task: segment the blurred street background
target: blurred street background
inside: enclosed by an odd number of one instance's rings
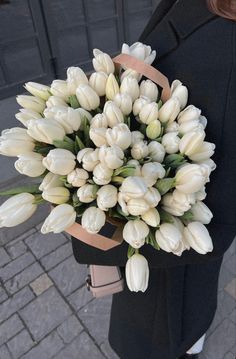
[[[70,238],[64,233],[57,235],[41,235],[40,230],[43,221],[49,212],[49,207],[44,204],[39,206],[36,214],[26,222],[10,229],[0,229],[0,359],[118,359],[109,346],[107,339],[111,301],[111,297],[95,300],[86,289],[84,283],[87,271],[86,266],[78,265],[73,256]],[[150,17],[159,0],[39,0],[0,0],[0,130],[20,125],[14,116],[19,107],[15,100],[15,95],[23,92],[23,84],[29,80],[48,84],[55,78],[64,78],[66,67],[73,65],[82,67],[87,72],[91,67],[92,49],[96,47],[113,55],[118,53],[123,42],[130,44],[136,40]],[[236,334],[236,251],[235,241],[225,255],[220,277],[217,314],[207,334],[207,338],[201,359],[235,359],[236,351],[235,339]],[[21,175],[14,168],[15,158],[0,156],[0,191],[31,182],[29,177]],[[0,205],[6,198],[0,196]]]

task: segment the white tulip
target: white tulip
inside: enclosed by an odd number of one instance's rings
[[[135,143],[142,141],[140,142],[142,142],[144,138],[144,135],[139,131],[132,131],[131,134],[131,147],[133,147]]]
[[[44,110],[46,106],[45,101],[40,98],[34,96],[22,95],[18,95],[16,98],[17,103],[22,107],[26,109],[32,110],[39,113],[43,113]]]
[[[152,64],[152,63],[155,59],[156,55],[156,51],[151,49],[151,47],[140,42],[135,42],[135,43],[130,46],[129,46],[125,43],[123,43],[122,48],[122,53],[130,55],[150,65]]]
[[[27,130],[19,127],[14,127],[9,129],[5,129],[1,132],[0,141],[0,154],[3,155],[11,157],[17,156],[20,154],[27,153],[25,152],[33,151],[35,144],[34,140],[27,134]]]
[[[118,192],[118,202],[121,208],[123,213],[127,216],[129,215],[129,213],[127,207],[126,199],[126,195],[121,192]]]
[[[81,125],[81,117],[80,109],[74,109],[70,107],[60,106],[56,106],[58,107],[53,107],[48,110],[49,111],[44,111],[44,113],[45,117],[51,119],[55,119],[63,128],[66,134],[70,134],[79,129]]]
[[[76,212],[72,206],[68,204],[60,204],[58,205],[52,209],[49,215],[45,220],[41,228],[41,233],[45,234],[50,232],[57,233],[64,231],[75,223],[76,219]]]
[[[41,154],[33,152],[25,152],[27,153],[20,154],[18,155],[18,159],[14,164],[16,170],[20,173],[30,177],[37,177],[41,175],[45,172],[46,168],[43,166],[42,161],[44,157]]]
[[[106,218],[104,211],[103,211],[99,208],[97,208],[93,206],[91,206],[85,210],[82,216],[81,224],[84,229],[86,229],[86,231],[93,234],[98,233],[103,226],[104,226]]]
[[[93,52],[94,57],[93,60],[93,66],[95,70],[95,71],[99,72],[100,71],[104,72],[107,74],[114,73],[115,69],[114,63],[109,55],[103,52],[98,49],[94,49]]]
[[[207,173],[206,169],[199,165],[195,164],[188,164],[183,166],[177,171],[175,179],[176,181],[176,188],[182,192],[188,194],[198,192],[205,184],[207,180]]]
[[[75,94],[76,92],[77,87],[81,84],[88,84],[88,79],[86,75],[82,69],[78,67],[69,67],[67,70],[67,85],[68,89],[71,94]]]
[[[100,99],[98,95],[94,90],[93,88],[86,84],[82,84],[78,86],[76,90],[76,96],[81,107],[89,111],[94,110],[99,107],[100,103]]]
[[[112,101],[107,101],[105,104],[103,111],[106,116],[108,120],[108,124],[111,128],[119,124],[124,122],[124,118],[123,114],[118,106]]]
[[[152,81],[148,79],[149,80],[143,80],[140,85],[140,96],[144,96],[148,98],[153,102],[156,102],[158,97],[158,88],[156,84]]]
[[[159,120],[163,123],[167,123],[168,122],[170,123],[174,121],[177,117],[180,111],[180,103],[177,97],[171,97],[171,98],[167,100],[159,110],[159,114],[158,116]]]
[[[151,208],[153,208],[157,206],[161,200],[161,196],[159,192],[156,188],[152,187],[149,187],[147,192],[146,193],[143,198],[148,203]]]
[[[105,96],[106,92],[106,85],[108,77],[108,75],[104,72],[96,72],[92,73],[89,79],[89,84],[95,91],[99,96]]]
[[[158,142],[154,141],[151,141],[148,145],[149,156],[151,157],[153,161],[156,161],[162,163],[164,159],[165,155],[165,150],[163,145]]]
[[[198,162],[197,164],[201,165],[205,165],[209,167],[210,171],[211,172],[215,170],[216,168],[216,164],[213,160],[209,158],[209,159],[202,161]]]
[[[199,117],[201,113],[201,110],[193,105],[189,105],[183,110],[179,113],[177,120],[180,125],[186,122],[197,120],[199,120]]]
[[[104,113],[100,113],[96,115],[91,119],[90,128],[107,128],[108,126],[108,120],[105,114]]]
[[[68,104],[61,98],[57,96],[50,96],[46,103],[47,108],[49,108],[57,106],[68,106]]]
[[[152,121],[157,120],[158,116],[158,107],[157,103],[153,102],[144,105],[139,114],[139,120],[143,123],[149,125]]]
[[[87,171],[81,168],[75,168],[74,170],[67,175],[67,182],[73,185],[73,187],[80,187],[84,185],[89,177],[89,175]]]
[[[53,80],[50,90],[53,96],[56,96],[63,99],[66,103],[67,101],[68,103],[69,97],[71,94],[71,93],[68,88],[67,83],[66,81],[62,80]]]
[[[208,122],[206,117],[201,115],[199,117],[199,122],[201,126],[202,124],[203,128],[204,129],[205,129],[207,125],[207,121]]]
[[[139,85],[137,79],[132,77],[125,77],[122,82],[120,88],[120,92],[123,93],[128,93],[131,97],[133,102],[138,98],[140,94]]]
[[[142,215],[141,216],[142,220],[146,222],[148,226],[150,226],[156,228],[160,223],[160,216],[158,210],[155,208],[150,208],[149,210]]]
[[[169,215],[172,221],[172,224],[176,226],[182,234],[183,236],[184,230],[184,225],[182,221],[177,217],[172,215]],[[187,245],[186,249],[190,249],[190,247],[191,246]],[[184,241],[184,238],[183,239]]]
[[[32,95],[42,99],[46,101],[51,95],[50,91],[50,87],[47,86],[39,83],[31,82],[27,82],[24,87],[25,87],[26,90],[32,94]]]
[[[42,191],[46,190],[53,187],[63,187],[64,185],[63,181],[60,178],[60,176],[55,174],[51,172],[48,172],[43,179],[39,187],[39,190]]]
[[[161,249],[167,252],[171,252],[176,255],[180,256],[182,253],[184,249],[183,241],[182,238],[182,234],[176,226],[172,224],[168,223],[162,223],[160,227],[156,232],[155,234],[156,240]]]
[[[108,184],[108,185],[101,186],[97,192],[97,204],[100,209],[104,211],[108,211],[108,209],[114,207],[117,203],[118,196],[117,189],[115,186]]]
[[[138,160],[132,159],[127,162],[127,166],[130,165],[135,167],[135,172],[134,170],[133,176],[141,176],[141,166]]]
[[[203,144],[204,139],[206,134],[205,133],[204,131],[200,130],[196,131],[192,131],[188,133],[185,134],[181,139],[179,145],[179,149],[181,154],[186,154],[184,155],[190,156],[197,152],[199,147],[201,147]]]
[[[132,157],[137,160],[143,159],[143,158],[147,157],[149,153],[148,146],[146,141],[138,141],[140,142],[135,142],[133,146],[132,145],[131,153]]]
[[[178,136],[178,132],[170,132],[166,134],[162,137],[162,145],[163,145],[165,150],[167,154],[174,154],[178,152],[179,151],[179,147],[180,139]]]
[[[115,145],[119,146],[122,150],[124,150],[128,148],[130,146],[131,142],[131,133],[129,128],[126,124],[122,123],[120,123],[112,128],[108,128],[106,131],[106,137],[107,141],[110,146]]]
[[[92,140],[96,147],[100,147],[104,145],[108,145],[107,136],[107,129],[103,127],[99,128],[90,127],[89,134],[90,139]]]
[[[175,132],[179,132],[179,124],[175,121],[172,122],[167,124],[167,126],[165,126],[164,131],[166,133]]]
[[[126,205],[127,209],[127,210],[130,214],[134,216],[138,216],[143,214],[147,212],[150,208],[149,204],[144,200],[146,199],[140,198],[132,198],[128,200]]]
[[[163,209],[169,213],[170,213],[175,216],[181,216],[191,208],[191,205],[195,203],[195,196],[192,194],[186,194],[176,189],[171,193],[166,193],[162,198],[162,205]]]
[[[129,258],[126,264],[125,271],[127,285],[130,291],[138,292],[139,291],[145,292],[148,286],[149,276],[149,271],[148,262],[144,256],[140,254],[136,253],[130,258]]]
[[[124,153],[121,148],[116,145],[112,145],[111,147],[101,146],[99,150],[99,158],[100,162],[104,163],[108,168],[112,169],[116,169],[122,166],[123,165]]]
[[[66,203],[69,199],[70,195],[70,191],[67,188],[63,187],[59,186],[61,187],[53,187],[46,189],[42,192],[42,195],[43,199],[52,203],[59,204]]]
[[[16,119],[22,123],[25,127],[28,127],[28,121],[32,119],[38,119],[43,117],[39,114],[39,113],[32,110],[24,109],[20,109],[20,112],[15,115]]]
[[[148,162],[150,163],[145,163],[142,167],[141,172],[141,176],[144,178],[147,185],[149,187],[153,186],[156,182],[158,178],[163,178],[165,175],[165,170],[163,166],[160,163],[156,162]]]
[[[214,154],[215,148],[216,147],[215,144],[208,142],[204,141],[200,147],[194,152],[196,153],[191,154],[189,157],[192,161],[197,162],[201,162],[207,160]]]
[[[77,195],[80,201],[81,202],[86,203],[90,203],[94,201],[96,197],[97,189],[98,188],[94,185],[90,184],[86,184],[82,186],[77,190]]]
[[[113,174],[113,170],[107,167],[105,164],[101,163],[97,165],[96,166],[93,171],[93,180],[96,184],[100,185],[104,185],[108,184],[111,180],[112,174]]]
[[[149,139],[154,139],[160,136],[161,132],[161,122],[158,120],[154,120],[150,122],[146,128],[146,134]]]
[[[76,164],[75,160],[75,156],[71,151],[64,149],[59,148],[55,148],[55,149],[50,150],[46,157],[44,157],[43,161],[43,165],[51,172],[55,174],[62,175],[66,175],[70,173],[74,168]]]
[[[151,103],[151,100],[149,98],[141,96],[141,97],[138,98],[134,101],[133,106],[133,112],[134,116],[140,115],[139,114],[140,112],[145,105]]]
[[[126,178],[125,178],[120,187],[120,192],[121,192],[128,198],[142,198],[148,190],[148,188],[143,178],[136,176],[130,176]]]
[[[132,111],[132,100],[131,96],[127,93],[117,93],[113,99],[115,104],[120,108],[121,112],[125,115],[129,115]]]
[[[43,119],[30,120],[29,119],[27,132],[31,137],[40,142],[43,142],[49,144],[53,144],[54,139],[55,140],[63,140],[65,135],[66,135],[64,128],[55,120],[42,118]]]
[[[198,222],[191,222],[185,227],[184,232],[184,236],[187,241],[192,248],[196,251],[201,254],[205,254],[212,251],[213,249],[213,245],[212,240],[207,229],[202,223]]]
[[[205,186],[203,186],[199,191],[195,193],[196,202],[197,201],[203,201],[206,197],[207,195]]]
[[[125,77],[132,77],[136,79],[137,79],[138,83],[141,80],[142,76],[143,75],[134,70],[130,69],[127,69],[120,74],[120,77],[121,83]]]
[[[5,227],[13,227],[26,221],[33,215],[37,208],[37,205],[33,203],[35,198],[32,194],[28,193],[21,193],[16,195],[12,196],[3,203],[0,207],[0,228]]]
[[[171,85],[171,97],[177,97],[180,103],[180,108],[182,109],[186,106],[188,99],[188,90],[186,86],[185,86],[181,84],[183,83],[178,80],[174,80]]]
[[[83,148],[85,149],[80,150],[77,155],[77,159],[79,163],[82,163],[83,168],[88,171],[93,171],[96,166],[99,162],[98,153],[99,155],[99,149],[87,148]]]
[[[109,75],[106,84],[106,96],[108,100],[113,100],[115,96],[115,95],[119,93],[119,85],[113,73],[112,73],[110,74]]]
[[[203,224],[209,224],[211,221],[213,217],[213,215],[209,208],[201,201],[197,201],[196,203],[192,205],[191,210],[192,215],[193,213],[193,221],[201,222]]]
[[[204,128],[202,124],[197,120],[193,120],[191,121],[184,122],[180,125],[179,126],[179,133],[183,135],[184,135],[190,132],[195,131],[204,131]]]
[[[124,240],[134,248],[139,248],[144,245],[145,242],[145,238],[148,236],[149,232],[149,228],[146,223],[141,220],[137,219],[138,220],[130,220],[124,225],[123,232],[123,236]]]

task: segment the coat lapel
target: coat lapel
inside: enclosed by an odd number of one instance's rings
[[[157,51],[157,60],[168,54],[179,46],[180,42],[192,34],[193,32],[206,23],[217,17],[217,16],[209,11],[206,4],[206,0],[162,0],[152,16],[150,21],[144,30],[139,40],[150,46]]]

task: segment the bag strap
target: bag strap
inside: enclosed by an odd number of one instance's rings
[[[162,87],[162,91],[161,98],[163,102],[167,101],[170,97],[171,93],[169,81],[167,77],[162,73],[156,69],[152,66],[130,55],[126,54],[120,54],[118,55],[112,59],[115,64],[115,65],[120,66],[122,65],[133,70],[134,70],[143,75]]]

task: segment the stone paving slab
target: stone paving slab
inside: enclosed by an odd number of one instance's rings
[[[30,349],[34,344],[34,342],[31,337],[28,331],[27,330],[23,330],[13,338],[8,341],[7,345],[10,352],[14,359],[17,359]]]

